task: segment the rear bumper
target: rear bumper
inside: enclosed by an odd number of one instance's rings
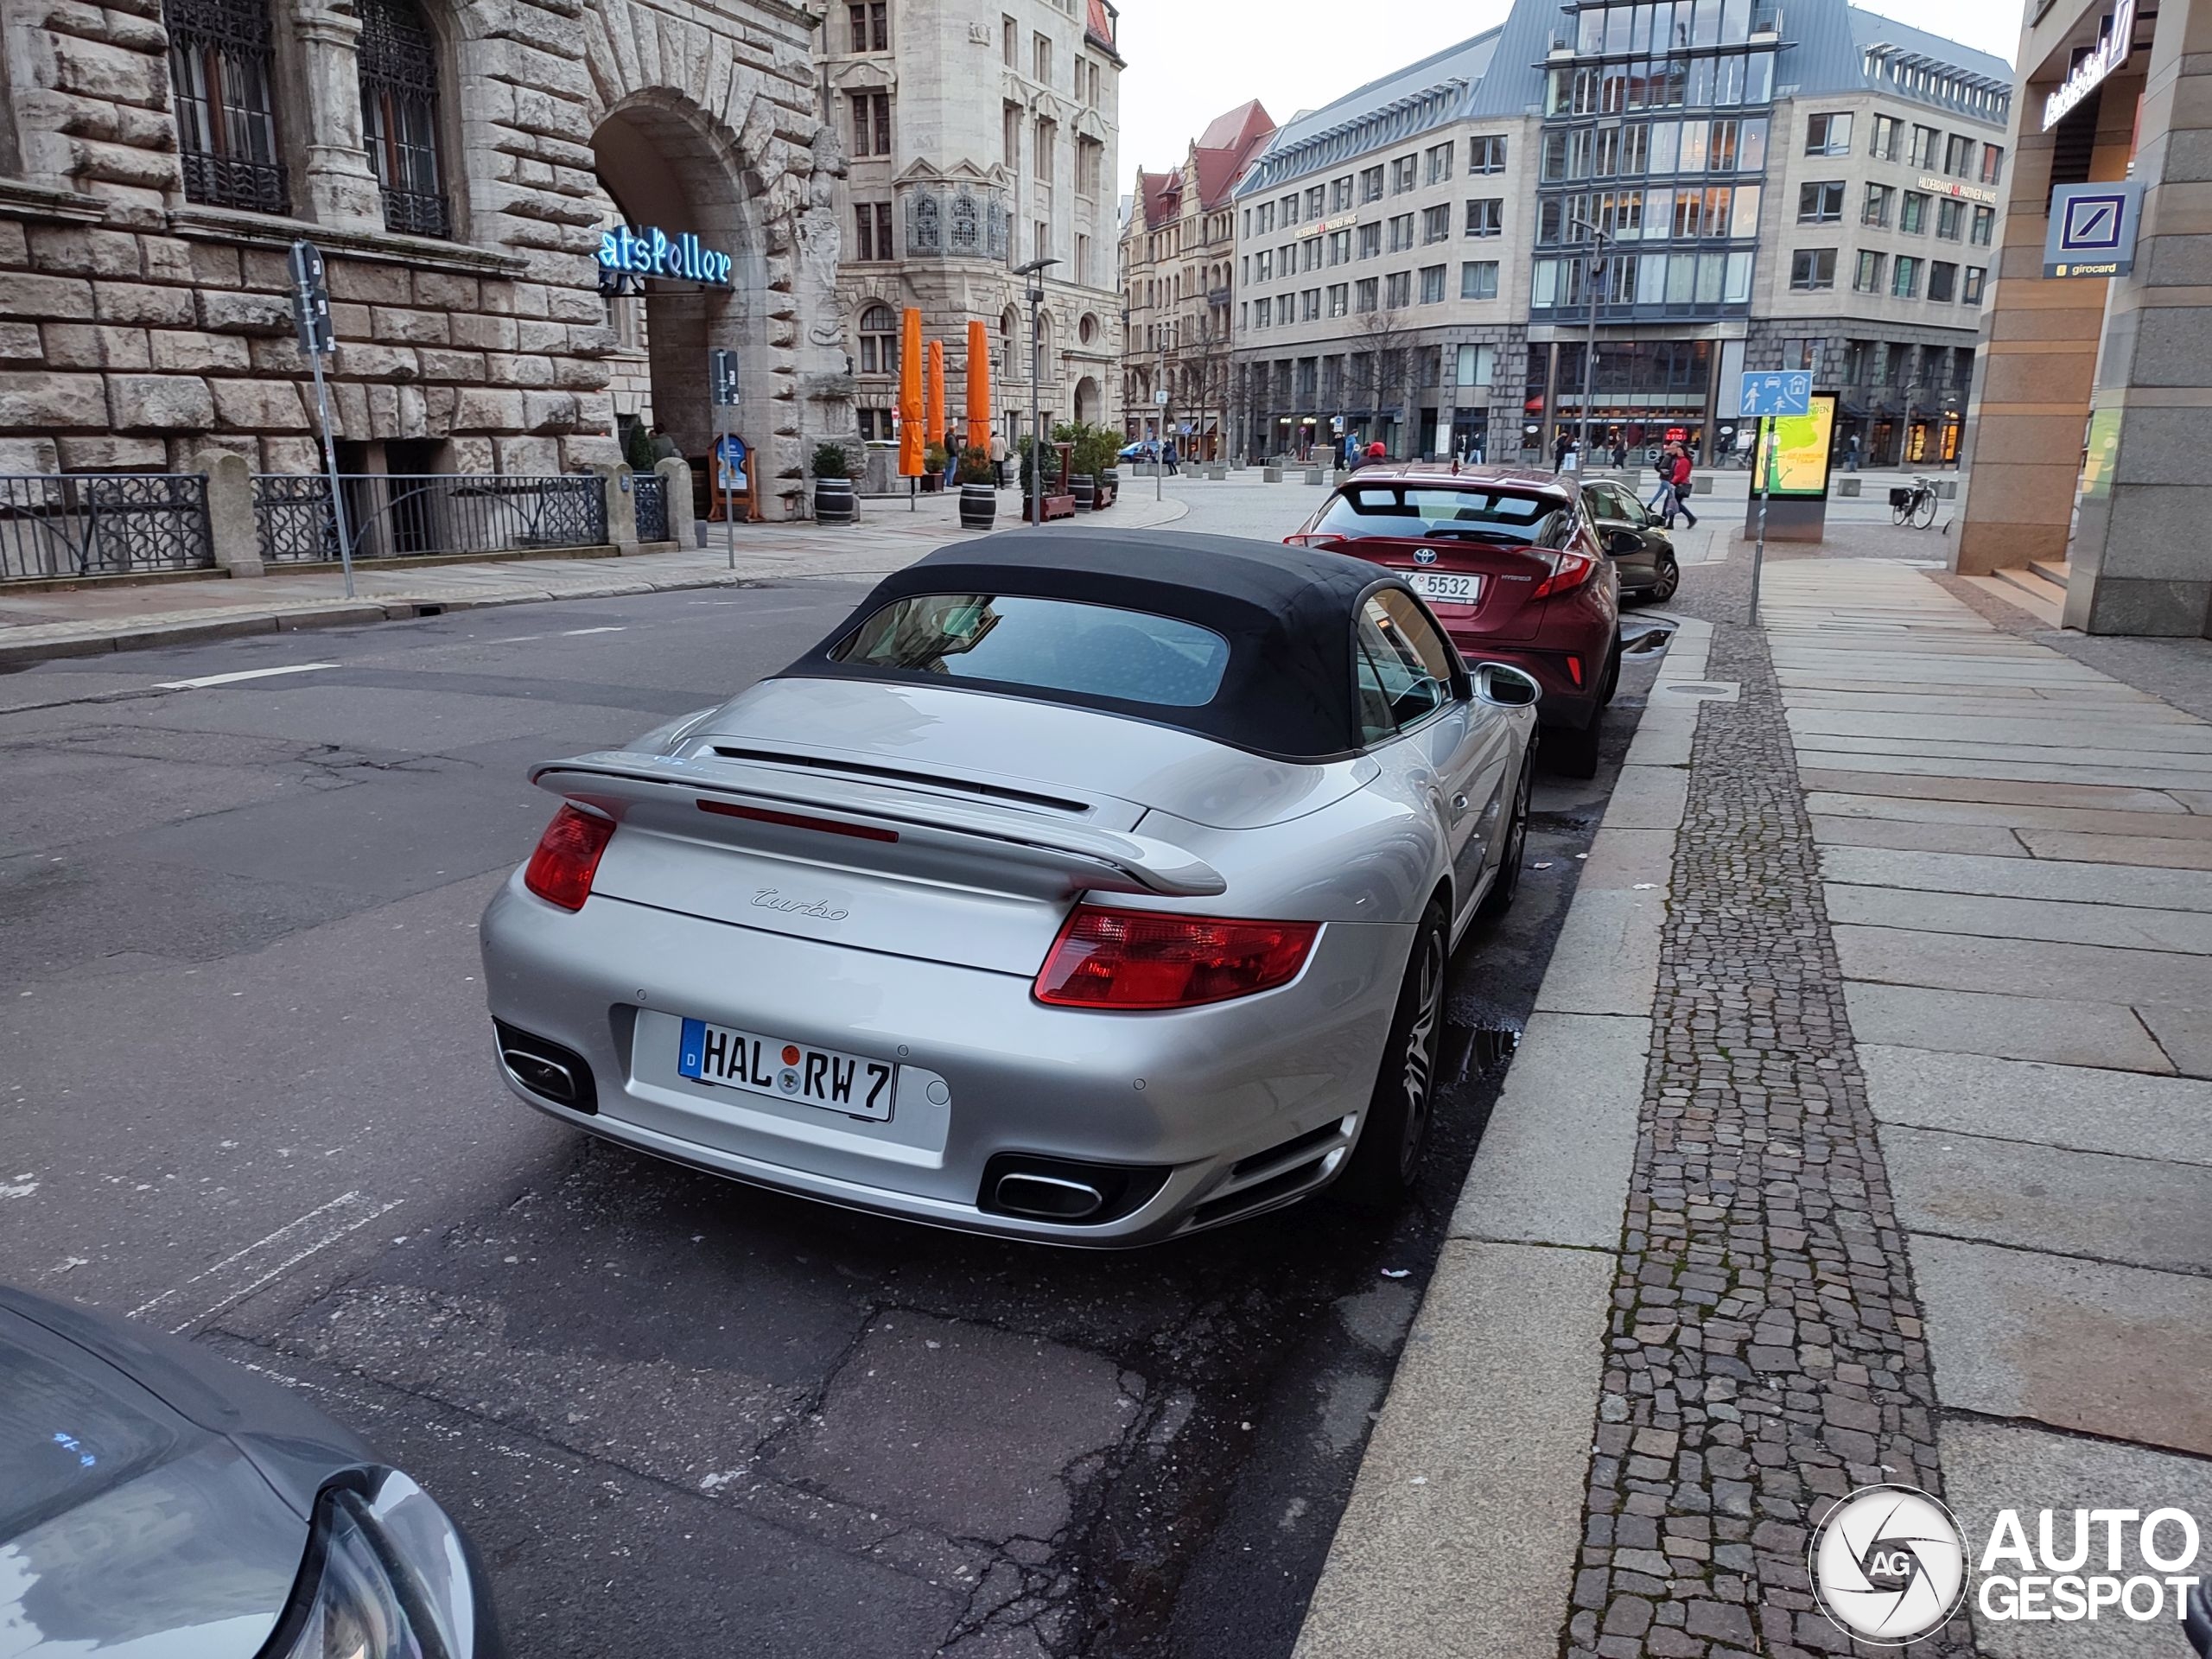
[[[1169,1014],[1101,1014],[1037,1004],[1028,977],[879,954],[683,915],[597,894],[572,914],[531,896],[516,879],[493,899],[481,925],[488,999],[495,1020],[581,1056],[592,1075],[596,1111],[566,1109],[500,1063],[509,1088],[535,1108],[596,1135],[704,1170],[859,1209],[998,1236],[1092,1246],[1141,1244],[1286,1204],[1332,1179],[1367,1106],[1413,931],[1408,926],[1329,924],[1298,981],[1258,997]],[[693,1083],[676,1075],[670,1033],[686,1016],[900,1065],[892,1121],[868,1123],[791,1102]],[[1157,1190],[1129,1212],[1094,1224],[993,1213],[982,1205],[985,1165],[1001,1154],[1167,1172]]]

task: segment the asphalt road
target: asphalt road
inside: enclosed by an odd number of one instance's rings
[[[579,1136],[522,1108],[494,1077],[478,979],[475,918],[552,810],[523,779],[529,760],[612,743],[776,669],[830,627],[861,590],[806,582],[503,610],[41,666],[0,681],[0,1262],[16,1283],[137,1315],[303,1387],[420,1478],[472,1529],[489,1560],[518,1656],[1287,1655],[1463,1174],[1541,972],[1630,721],[1617,720],[1604,779],[1540,786],[1530,869],[1513,915],[1473,937],[1454,963],[1452,1082],[1420,1201],[1391,1224],[1364,1223],[1324,1201],[1141,1254],[1096,1255],[983,1243],[823,1208],[698,1175]],[[1198,487],[1190,528],[1269,529]],[[1259,499],[1279,535],[1308,505],[1288,491]],[[1630,671],[1620,709],[1632,715],[1649,673]]]

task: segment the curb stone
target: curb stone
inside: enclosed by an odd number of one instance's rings
[[[1446,1240],[1307,1611],[1293,1659],[1370,1659],[1378,1653],[1449,1653],[1455,1659],[1522,1659],[1557,1651],[1568,1621],[1622,1226],[1633,1168],[1671,860],[1699,699],[1661,691],[1703,679],[1711,626],[1684,619],[1670,645],[1623,770],[1638,786],[1608,803],[1517,1057],[1465,1183]],[[1587,987],[1602,979],[1605,1005],[1592,1009]]]

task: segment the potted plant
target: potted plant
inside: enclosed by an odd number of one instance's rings
[[[1089,463],[1090,435],[1095,429],[1086,423],[1065,423],[1056,425],[1052,435],[1054,443],[1069,443],[1067,488],[1073,499],[1075,511],[1079,513],[1092,511],[1096,501],[1096,475]],[[1047,455],[1048,485],[1052,461]]]
[[[818,523],[841,524],[853,523],[856,513],[856,494],[850,475],[851,459],[843,445],[830,441],[817,445],[812,457],[814,514]]]
[[[925,471],[919,481],[922,493],[934,493],[941,489],[950,453],[942,442],[931,442],[925,449]]]
[[[1113,465],[1118,447],[1111,431],[1093,425],[1087,431],[1077,449],[1076,458],[1078,471],[1094,480],[1092,507],[1101,511],[1113,503],[1118,480]]]
[[[966,529],[988,530],[995,526],[996,493],[994,467],[985,448],[970,447],[962,451],[958,471],[960,524]]]

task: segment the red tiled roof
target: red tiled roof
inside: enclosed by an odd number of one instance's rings
[[[1136,180],[1136,194],[1141,206],[1147,228],[1158,228],[1176,219],[1180,215],[1182,190],[1179,176],[1176,172],[1147,173],[1140,169]]]
[[[1274,131],[1274,124],[1257,100],[1252,100],[1216,118],[1201,136],[1195,150],[1196,181],[1201,207],[1209,211],[1225,206],[1232,186],[1250,159]]]

